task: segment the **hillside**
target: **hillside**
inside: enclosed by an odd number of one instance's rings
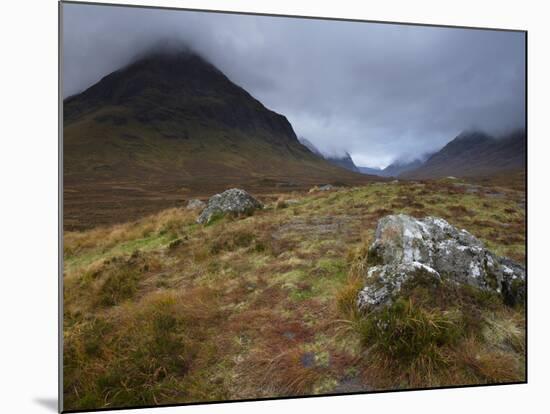
[[[423,160],[417,159],[409,162],[397,161],[391,164],[382,170],[381,175],[389,177],[396,177],[409,171],[414,170],[418,168],[423,164]]]
[[[383,174],[383,169],[377,168],[366,167],[362,166],[358,166],[359,171],[363,174],[377,175],[382,176]]]
[[[310,141],[306,138],[300,137],[298,138],[300,143],[310,150],[313,153],[325,159],[332,164],[348,170],[354,172],[363,173],[355,164],[353,160],[348,152],[346,152],[342,155],[332,155],[324,154]],[[375,175],[377,174],[365,173],[368,174]]]
[[[99,224],[107,224],[141,216],[174,205],[189,197],[203,196],[237,185],[254,192],[266,192],[283,189],[309,188],[313,185],[327,183],[354,184],[367,182],[372,179],[336,167],[314,155],[299,143],[291,125],[285,117],[270,110],[243,89],[232,82],[219,70],[196,54],[186,51],[175,53],[152,53],[106,76],[87,90],[64,100],[64,203],[65,225],[69,228],[85,228]]]
[[[429,158],[419,167],[401,174],[404,178],[433,178],[449,176],[462,177],[486,177],[506,173],[518,172],[525,169],[526,136],[524,131],[518,130],[505,136],[496,138],[479,131],[470,131],[462,133]]]
[[[326,157],[325,159],[331,163],[335,165],[339,166],[350,171],[356,172],[360,172],[360,171],[353,161],[349,153],[345,152],[345,154],[341,156],[334,156]]]

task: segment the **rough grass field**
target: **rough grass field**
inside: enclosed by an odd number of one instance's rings
[[[214,123],[185,123],[189,139],[170,135],[182,132],[171,125],[156,127],[137,122],[132,117],[132,110],[108,107],[86,115],[64,125],[64,172],[64,230],[82,230],[104,225],[123,223],[176,206],[187,198],[206,197],[236,186],[255,194],[267,194],[281,191],[306,190],[316,184],[329,182],[336,184],[343,182],[361,185],[380,178],[353,173],[320,159],[298,144],[294,145],[274,144],[278,142],[269,131],[256,131],[254,136],[235,129],[222,128]],[[113,117],[113,113],[125,121],[119,126],[103,119],[108,116]]]
[[[439,216],[479,237],[494,252],[525,263],[525,196],[522,188],[494,183],[470,183],[454,179],[419,182],[384,182],[323,192],[299,191],[258,196],[267,206],[248,218],[220,218],[207,226],[195,224],[198,212],[176,207],[129,223],[64,234],[64,383],[65,409],[77,409],[346,392],[417,387],[524,381],[525,317],[523,308],[509,308],[490,295],[449,286],[441,297],[433,298],[420,286],[405,300],[394,303],[383,317],[402,335],[400,345],[375,327],[367,315],[359,314],[353,303],[361,286],[360,273],[379,218],[391,213],[405,213],[416,217]]]

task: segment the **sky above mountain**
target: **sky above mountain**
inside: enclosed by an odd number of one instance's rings
[[[349,152],[357,166],[383,167],[396,160],[409,160],[440,148],[465,129],[479,129],[495,134],[524,127],[525,109],[525,34],[516,32],[462,29],[242,15],[91,5],[63,4],[63,93],[65,97],[82,91],[109,73],[127,64],[146,51],[161,45],[185,44],[214,64],[233,81],[244,88],[269,108],[288,117],[298,136],[304,136],[323,152],[338,155]]]

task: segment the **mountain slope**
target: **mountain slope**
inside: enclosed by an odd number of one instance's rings
[[[335,165],[339,166],[350,171],[356,172],[360,172],[358,168],[354,163],[349,153],[345,152],[346,153],[342,156],[334,156],[326,157],[325,159],[331,163]]]
[[[406,172],[419,168],[423,163],[422,159],[417,159],[410,162],[397,161],[391,164],[382,170],[382,175],[388,177],[396,177]]]
[[[420,158],[422,159],[416,159],[412,161],[408,162],[404,161],[396,161],[391,164],[383,169],[378,168],[362,167],[357,167],[360,172],[364,174],[368,174],[383,177],[396,177],[403,173],[417,168],[421,166],[425,157]]]
[[[434,178],[447,176],[470,177],[489,176],[500,173],[517,171],[525,168],[525,151],[526,137],[524,131],[518,130],[498,139],[478,131],[463,132],[444,147],[438,152],[434,154],[420,167],[402,174],[405,178]]]
[[[366,182],[366,178],[338,168],[314,155],[299,143],[291,125],[285,117],[268,109],[243,89],[231,82],[222,72],[193,52],[151,54],[108,75],[87,90],[64,101],[64,189],[65,225],[76,228],[125,220],[174,205],[191,196],[206,196],[237,185],[254,192],[267,192],[276,189],[308,187],[312,185],[331,182],[350,183]]]
[[[365,174],[383,176],[383,170],[379,168],[375,168],[358,166],[358,170],[363,174]]]
[[[299,142],[316,155],[320,157],[325,158],[324,156],[313,143],[306,138],[302,137],[298,137]]]
[[[324,154],[310,141],[306,138],[300,137],[298,138],[300,143],[310,150],[313,153],[323,158],[332,164],[351,171],[359,173],[361,172],[357,166],[356,166],[348,152],[345,152],[342,156]]]

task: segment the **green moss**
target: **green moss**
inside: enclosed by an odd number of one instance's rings
[[[321,258],[317,263],[316,267],[316,271],[322,275],[333,277],[340,277],[344,276],[347,266],[344,260],[335,258]]]
[[[91,249],[82,254],[65,258],[64,262],[66,271],[73,271],[78,268],[88,266],[94,262],[128,254],[138,250],[144,252],[154,250],[162,247],[170,243],[173,239],[173,235],[169,234],[152,234],[148,237],[142,238],[120,243],[112,248],[106,250],[100,249]]]
[[[208,227],[213,226],[219,223],[226,217],[223,213],[219,212],[215,212],[210,218],[206,224],[205,223],[205,227]]]
[[[309,299],[313,297],[314,297],[314,293],[310,286],[303,287],[305,286],[298,287],[291,285],[287,285],[286,287],[290,288],[290,298],[294,301],[301,301]]]

